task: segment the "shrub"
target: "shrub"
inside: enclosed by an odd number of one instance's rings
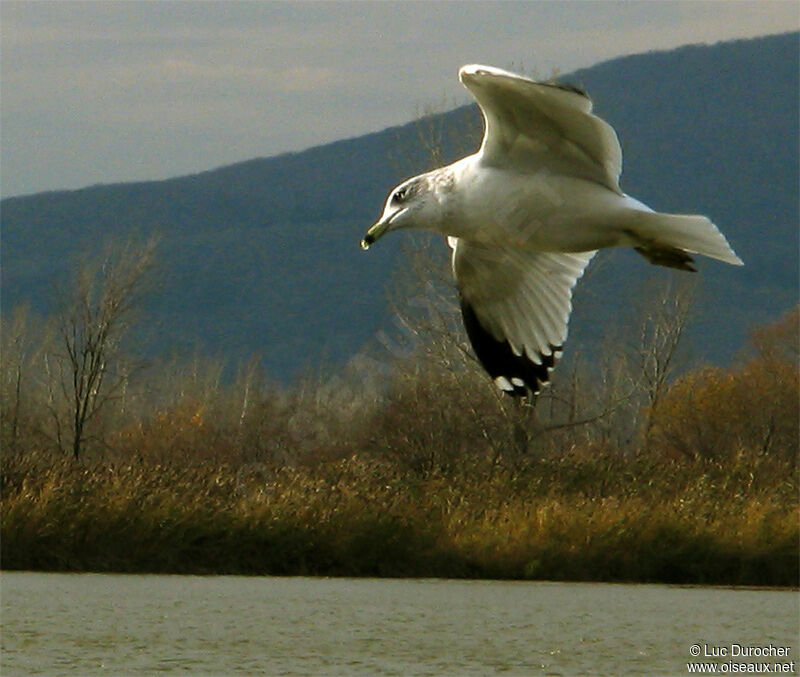
[[[756,332],[753,339],[758,354],[743,362],[741,367],[730,370],[717,367],[708,367],[691,372],[678,380],[668,391],[653,413],[653,422],[649,443],[667,454],[677,454],[691,458],[711,458],[730,459],[743,450],[782,458],[796,463],[798,451],[798,413],[800,409],[800,377],[797,360],[798,311],[794,310],[774,326]]]

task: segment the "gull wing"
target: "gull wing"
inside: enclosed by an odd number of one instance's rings
[[[513,395],[536,394],[548,380],[566,338],[573,288],[596,251],[575,253],[529,252],[517,249],[492,247],[451,237],[447,239],[453,249],[452,266],[461,297],[461,308],[468,336],[479,360],[500,388]]]
[[[610,125],[592,113],[592,101],[580,89],[562,84],[537,82],[512,73],[488,66],[468,65],[460,69],[459,78],[476,99],[482,111],[485,123],[485,132],[480,151],[481,162],[485,165],[529,173],[543,171],[597,182],[620,194],[618,182],[622,164],[621,149],[615,132]]]

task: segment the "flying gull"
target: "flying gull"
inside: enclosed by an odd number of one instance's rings
[[[629,245],[653,264],[694,272],[692,252],[735,265],[743,265],[716,226],[705,216],[658,213],[621,191],[618,184],[622,161],[620,145],[613,127],[592,113],[592,101],[577,87],[550,82],[538,82],[497,68],[469,64],[459,70],[459,79],[478,101],[486,125],[480,150],[454,163],[404,181],[390,193],[381,218],[369,228],[360,245],[366,249],[388,231],[414,227],[445,234],[452,251],[452,267],[459,294],[465,329],[478,359],[500,389],[513,396],[536,395],[547,381],[566,340],[572,289],[599,248]]]

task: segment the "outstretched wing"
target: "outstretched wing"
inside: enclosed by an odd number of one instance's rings
[[[499,388],[513,395],[537,394],[547,382],[567,336],[567,326],[571,309],[571,291],[595,252],[566,253],[521,251],[517,249],[485,246],[456,238],[448,238],[453,251],[452,266],[461,297],[461,307],[467,333],[478,358]]]
[[[581,89],[561,84],[536,82],[518,75],[492,67],[468,64],[460,69],[459,78],[475,97],[482,111],[485,122],[485,133],[480,151],[482,164],[529,173],[543,171],[597,182],[620,194],[618,182],[622,164],[621,150],[616,134],[610,125],[591,113],[593,103]]]

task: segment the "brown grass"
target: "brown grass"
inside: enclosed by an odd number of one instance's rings
[[[753,489],[748,480],[731,481],[728,469],[702,462],[661,467],[635,461],[600,485],[586,480],[605,459],[560,459],[533,465],[515,474],[503,471],[488,479],[479,467],[423,476],[363,455],[294,469],[238,468],[222,465],[171,466],[158,464],[6,464],[2,508],[2,565],[8,569],[150,572],[531,578],[559,580],[613,580],[762,585],[797,585],[798,514],[795,477],[789,468],[770,468],[784,478],[770,489]],[[741,456],[736,474],[745,479],[765,469],[758,458]]]
[[[557,425],[567,401],[567,422],[580,419],[578,392],[555,393],[535,410],[496,397],[482,374],[426,354],[399,365],[386,395],[352,398],[342,386],[300,384],[293,392],[254,391],[252,379],[224,388],[176,379],[178,396],[161,396],[156,406],[133,417],[116,412],[104,422],[104,442],[78,461],[51,448],[32,392],[16,389],[14,426],[3,420],[0,564],[6,569],[81,571],[477,577],[797,586],[799,565],[797,321],[791,316],[757,335],[757,352],[732,369],[698,369],[671,385],[648,416],[648,434],[636,429],[624,447],[600,425]]]

